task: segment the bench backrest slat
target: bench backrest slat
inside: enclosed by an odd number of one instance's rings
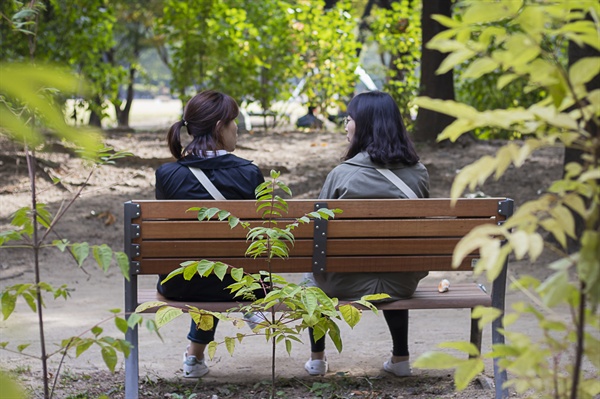
[[[425,255],[434,255],[451,254],[459,239],[455,238],[449,238],[399,239],[395,238],[377,239],[342,239],[330,238],[327,243],[327,256],[354,255],[404,255],[421,253]],[[207,257],[244,257],[248,244],[245,240],[175,240],[143,241],[141,245],[144,257],[151,258],[193,257],[200,253]],[[289,249],[291,257],[302,256],[312,257],[313,249],[312,239],[296,240],[295,245]]]
[[[331,272],[358,272],[421,271],[452,271],[456,270],[467,271],[472,270],[472,262],[478,258],[475,254],[467,257],[458,269],[452,269],[451,264],[451,256],[385,256],[375,257],[371,256],[353,257],[327,257],[327,270]],[[312,272],[312,257],[296,257],[285,260],[277,259],[272,259],[272,270],[276,273]],[[180,258],[160,259],[152,258],[144,260],[144,266],[141,274],[165,274],[169,271],[179,267],[180,263],[191,259],[185,257]],[[220,261],[237,267],[241,267],[248,272],[257,272],[266,269],[265,259],[255,260],[248,258],[234,258],[220,257],[218,258],[204,258],[209,260]]]
[[[283,227],[294,217],[299,217],[313,211],[316,204],[326,202],[329,209],[338,208],[344,211],[327,222],[326,247],[326,271],[392,271],[451,270],[452,252],[458,241],[474,227],[486,223],[497,224],[505,219],[499,206],[505,198],[487,198],[483,199],[458,199],[454,208],[449,199],[428,199],[406,200],[391,199],[373,200],[289,200],[290,211],[278,226]],[[133,274],[165,274],[176,268],[184,261],[205,259],[218,260],[253,272],[267,269],[264,259],[255,260],[244,256],[247,246],[246,231],[239,226],[233,229],[224,221],[215,220],[199,222],[195,211],[185,212],[191,207],[215,207],[229,211],[234,215],[256,226],[263,222],[256,215],[255,201],[206,201],[196,200],[184,201],[132,201],[136,210],[129,221],[139,232],[139,236],[130,237],[130,244],[139,245],[138,251],[130,250],[130,259],[135,262]],[[273,270],[277,272],[307,272],[312,270],[315,247],[312,236],[323,233],[310,224],[301,226],[294,231],[296,241],[290,252],[290,258],[284,261],[275,258],[272,263]],[[460,266],[459,270],[470,270],[478,254],[472,254]]]
[[[481,219],[354,219],[350,220],[335,219],[328,222],[328,238],[393,237],[428,237],[451,236],[461,237],[468,233],[473,227],[487,223],[497,223],[495,219],[491,218]],[[165,221],[158,221],[152,220],[144,222],[144,227],[141,232],[143,240],[173,239],[173,240],[190,238],[207,239],[225,239],[234,238],[245,239],[246,231],[239,226],[232,230],[227,223],[216,221]],[[295,238],[312,238],[314,233],[312,225],[303,225],[294,230]],[[260,226],[260,223],[251,223],[252,227]],[[277,225],[285,228],[285,223]]]
[[[358,218],[397,217],[432,217],[436,216],[459,217],[487,217],[497,214],[498,203],[506,198],[488,198],[460,200],[453,207],[449,199],[436,199],[401,200],[393,199],[347,200],[288,200],[289,210],[288,217],[295,218],[313,210],[311,205],[317,202],[326,202],[330,209],[338,208],[344,210],[342,214],[336,216],[337,219]],[[252,219],[257,217],[255,207],[248,207],[248,202],[256,202],[247,200],[214,201],[134,200],[133,202],[140,205],[144,219],[196,220],[197,212],[185,212],[191,207],[207,206],[227,210],[241,219]]]

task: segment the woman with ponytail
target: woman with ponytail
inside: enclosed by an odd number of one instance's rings
[[[195,95],[185,106],[182,119],[171,126],[167,135],[168,146],[176,161],[162,165],[156,170],[156,199],[182,200],[187,199],[217,199],[216,195],[225,199],[255,199],[255,188],[265,180],[258,167],[250,161],[231,154],[235,149],[237,140],[237,125],[235,121],[239,113],[239,108],[234,99],[227,95],[216,91],[208,90]],[[166,275],[160,275],[157,290],[167,298],[180,301],[193,301],[202,302],[235,300],[226,288],[235,281],[227,274],[222,281],[214,275],[207,277],[194,276],[189,282],[180,275],[161,284]],[[198,328],[192,319],[189,335],[190,344],[183,356],[183,367],[184,377],[195,378],[205,375],[209,370],[204,358],[204,349],[214,338],[218,319],[214,318],[214,328],[208,332]],[[191,137],[191,141],[186,146],[182,142],[182,133]],[[211,181],[203,184],[197,174]],[[257,297],[263,295],[262,291],[256,291]]]

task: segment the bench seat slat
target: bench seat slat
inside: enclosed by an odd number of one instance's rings
[[[330,209],[338,208],[343,210],[342,214],[336,215],[336,218],[385,217],[416,217],[439,216],[472,217],[493,215],[497,212],[498,202],[506,198],[489,198],[473,200],[469,199],[459,199],[453,207],[449,199],[441,199],[431,198],[413,200],[381,199],[360,203],[353,200],[324,200]],[[185,212],[191,207],[198,207],[200,203],[206,205],[207,201],[191,201],[161,200],[160,203],[152,200],[132,200],[141,206],[141,213],[145,219],[181,219],[196,220],[197,212]],[[226,210],[238,217],[244,219],[252,219],[257,217],[255,210],[248,207],[247,201],[229,200],[227,201],[210,201],[210,206]],[[313,210],[308,200],[288,200],[290,217],[299,217]]]
[[[444,254],[448,255],[453,253],[454,248],[458,242],[458,238],[452,238],[398,239],[393,238],[389,239],[328,239],[327,244],[327,256],[350,255],[377,255]],[[141,241],[141,251],[147,258],[160,257],[177,257],[196,256],[201,253],[204,257],[229,257],[238,256],[243,257],[248,246],[247,240],[179,240]],[[290,257],[301,256],[312,256],[313,250],[313,243],[312,239],[295,240],[294,246],[290,248]]]
[[[480,219],[465,218],[463,219],[412,219],[408,220],[388,219],[356,220],[332,220],[328,222],[328,238],[393,237],[438,237],[442,236],[453,237],[461,237],[465,235],[473,228],[479,225],[489,223],[498,223],[492,218]],[[215,221],[201,222],[197,221],[145,221],[141,233],[142,240],[163,239],[217,239],[236,238],[243,239],[246,235],[246,230],[239,228],[231,229],[226,222]],[[313,225],[302,225],[294,231],[295,238],[313,238]]]
[[[377,308],[382,310],[403,309],[418,309],[473,308],[478,305],[485,306],[491,306],[491,298],[478,287],[472,283],[468,284],[457,284],[452,286],[448,292],[439,293],[436,286],[419,286],[412,298],[389,302],[376,303]],[[204,302],[200,303],[172,301],[165,298],[153,289],[140,289],[138,292],[138,304],[153,301],[162,301],[174,306],[184,308],[189,305],[205,310],[224,312],[237,306],[237,302]],[[155,307],[146,312],[152,312],[156,311]],[[344,304],[348,301],[340,301],[340,304]],[[250,304],[247,302],[240,302],[240,304]]]

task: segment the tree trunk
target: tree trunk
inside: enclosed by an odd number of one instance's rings
[[[102,117],[98,113],[93,110],[95,109],[91,109],[90,117],[88,122],[89,126],[97,127],[100,128],[102,127],[101,123]],[[90,100],[98,107],[98,110],[100,108],[102,104],[102,100],[97,96]]]
[[[570,67],[581,59],[589,57],[600,57],[600,52],[591,46],[586,45],[580,46],[572,41],[570,41],[568,47],[568,63]],[[583,151],[575,148],[566,148],[564,157],[563,178],[565,177],[565,169],[566,165],[573,162],[583,164],[582,156],[584,153]],[[575,219],[575,236],[580,238],[585,228],[584,221],[578,213],[572,212]],[[600,127],[592,119],[586,125],[585,130],[598,140],[600,137]],[[591,81],[586,84],[586,88],[588,92],[595,90],[600,89],[600,75],[596,75]],[[578,252],[580,244],[578,240],[568,239],[568,253]],[[595,154],[595,159],[599,158],[600,154]],[[592,20],[591,16],[588,14],[586,18]]]
[[[600,57],[600,52],[587,44],[582,47],[571,41],[570,40],[568,47],[569,68],[571,66],[581,59],[589,57]],[[565,149],[564,166],[571,162],[581,163],[581,155],[584,153],[580,150],[572,148]],[[586,88],[588,92],[600,88],[600,75],[596,75],[591,81],[587,83]],[[586,131],[587,131],[597,138],[599,137],[599,126],[595,124],[591,119],[586,127]],[[588,18],[591,19],[588,14]]]
[[[130,67],[129,72],[129,77],[125,105],[124,109],[121,110],[116,104],[115,109],[117,117],[118,126],[124,128],[129,128],[129,118],[133,99],[134,95],[134,84],[135,76],[137,71],[134,67]]]
[[[441,0],[435,1],[423,0],[422,11],[422,49],[420,85],[420,95],[442,100],[454,100],[453,74],[452,70],[442,75],[436,75],[436,71],[444,59],[446,55],[437,51],[428,49],[424,46],[437,34],[447,28],[430,18],[432,14],[440,14],[451,17],[451,0]],[[415,125],[414,140],[421,142],[434,142],[437,136],[455,119],[447,115],[420,108],[417,117]]]

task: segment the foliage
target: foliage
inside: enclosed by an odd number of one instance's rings
[[[543,99],[547,94],[542,87],[535,88],[529,87],[527,79],[518,76],[509,84],[501,88],[495,87],[498,79],[502,74],[502,70],[496,70],[480,76],[466,77],[462,75],[476,59],[469,59],[461,65],[455,66],[454,73],[456,100],[480,110],[516,107],[528,107]],[[490,126],[483,128],[477,128],[472,131],[476,137],[482,139],[490,139],[501,138],[506,139],[521,138],[517,132]],[[547,48],[551,45],[557,49],[556,55],[562,63],[566,65],[566,54],[565,43],[556,42],[552,43],[540,43]],[[515,30],[514,25],[510,24],[509,20],[502,19],[490,22],[490,26],[498,26],[510,32]],[[460,21],[465,10],[460,1],[452,10]],[[473,32],[476,37],[481,32]]]
[[[544,282],[526,275],[512,284],[532,298],[533,304],[517,303],[511,313],[504,316],[505,325],[513,324],[522,314],[532,314],[537,318],[543,338],[537,343],[525,335],[502,329],[508,343],[494,345],[491,353],[470,359],[482,365],[483,357],[491,357],[514,376],[507,384],[521,393],[533,390],[535,397],[591,398],[600,393],[600,388],[594,377],[600,367],[598,307],[600,296],[600,174],[598,130],[600,123],[600,88],[589,90],[585,85],[600,73],[600,57],[583,58],[567,68],[559,61],[561,48],[551,45],[566,40],[600,51],[598,19],[600,7],[596,1],[523,1],[503,0],[492,4],[473,1],[464,2],[466,8],[461,21],[437,15],[437,20],[450,29],[436,36],[427,46],[449,54],[437,72],[443,72],[468,60],[473,60],[464,73],[464,78],[476,78],[495,71],[501,71],[495,87],[499,90],[519,78],[527,81],[526,91],[541,89],[547,95],[532,106],[480,111],[465,104],[421,98],[416,101],[417,105],[454,116],[456,120],[440,134],[439,139],[455,140],[464,133],[475,128],[494,127],[513,131],[524,138],[522,142],[511,142],[500,148],[495,156],[486,156],[464,168],[454,181],[451,194],[456,199],[467,187],[472,190],[492,175],[497,179],[511,166],[520,167],[537,148],[558,145],[583,151],[581,162],[566,164],[564,178],[555,181],[538,199],[523,204],[503,225],[478,227],[466,236],[455,249],[454,265],[474,250],[479,250],[481,258],[476,267],[476,272],[485,273],[490,280],[497,276],[506,258],[511,254],[517,259],[529,258],[534,262],[545,249],[563,255],[560,260],[548,266],[552,273]],[[459,389],[475,376],[475,367],[460,373],[460,365],[451,355],[427,354],[415,364],[424,367],[458,367],[455,379]],[[499,316],[495,310],[478,309],[483,324]],[[558,307],[567,307],[572,317],[566,322],[557,318]],[[589,361],[596,371],[589,379],[582,372],[583,361]],[[569,238],[578,242],[579,251],[569,254],[567,248]],[[472,355],[472,349],[461,343],[452,347]],[[576,229],[576,219],[582,220],[582,230]],[[552,234],[553,240],[544,239],[544,234]],[[586,21],[586,12],[594,18]]]
[[[252,227],[227,211],[214,208],[193,208],[189,210],[198,211],[198,220],[210,220],[214,218],[229,224],[230,228],[242,227],[248,231],[246,237],[249,243],[246,255],[253,258],[264,258],[267,270],[254,274],[247,273],[241,268],[236,268],[224,263],[205,260],[183,262],[180,267],[169,274],[163,283],[174,276],[181,275],[188,281],[195,275],[207,276],[213,273],[221,279],[229,272],[235,282],[228,287],[239,299],[251,300],[251,304],[232,307],[231,312],[254,313],[264,320],[254,328],[253,335],[262,335],[273,343],[272,371],[273,389],[275,388],[275,344],[283,341],[287,352],[291,352],[293,342],[301,342],[301,334],[309,327],[314,328],[314,338],[317,340],[327,335],[332,339],[338,351],[342,351],[342,341],[336,320],[343,320],[352,327],[360,321],[361,313],[353,304],[359,304],[377,313],[377,309],[369,301],[390,297],[386,294],[368,295],[357,301],[339,306],[337,298],[329,298],[319,287],[291,283],[281,276],[271,272],[270,261],[274,258],[288,259],[289,245],[294,245],[294,231],[298,226],[310,223],[312,219],[329,219],[342,211],[323,208],[305,215],[281,227],[278,219],[284,217],[288,210],[288,203],[275,192],[279,189],[291,196],[291,190],[279,179],[279,173],[271,170],[271,178],[256,188],[257,201],[256,208],[264,221],[262,225]],[[156,325],[160,327],[187,311],[200,328],[208,330],[213,327],[213,316],[220,320],[232,322],[237,325],[243,325],[240,319],[231,315],[203,310],[193,306],[174,307],[162,302],[148,302],[140,305],[135,312],[142,312],[146,309],[158,307],[155,318]],[[235,337],[225,337],[223,343],[232,355],[237,341],[241,342],[246,335],[239,332]],[[208,346],[208,354],[213,359],[219,343],[213,341]],[[257,289],[264,290],[266,297],[257,299],[253,293]]]
[[[479,111],[484,111],[490,109],[517,107],[528,107],[541,100],[547,95],[544,90],[539,88],[532,91],[524,90],[528,84],[527,80],[521,78],[517,78],[510,84],[500,89],[494,86],[502,73],[498,71],[493,71],[478,78],[470,79],[463,78],[462,73],[469,68],[470,62],[467,62],[463,67],[454,69],[455,73],[455,92],[457,101],[471,106]],[[473,134],[479,139],[487,140],[490,139],[519,139],[523,137],[518,133],[520,132],[489,126],[473,129]]]
[[[29,251],[33,254],[35,281],[31,283],[20,283],[4,287],[0,294],[0,307],[4,321],[15,311],[17,300],[22,299],[38,317],[41,340],[41,352],[40,359],[42,363],[45,399],[51,397],[47,359],[58,354],[64,359],[70,350],[79,356],[93,345],[98,345],[107,367],[114,372],[118,351],[128,355],[130,344],[125,340],[102,335],[104,329],[99,325],[113,319],[121,332],[127,331],[127,322],[117,315],[120,310],[114,310],[112,316],[79,335],[64,339],[53,352],[47,354],[45,344],[43,310],[46,305],[45,296],[68,299],[69,291],[66,284],[56,288],[40,279],[40,252],[47,248],[53,248],[69,254],[80,268],[90,255],[105,272],[115,260],[124,275],[128,276],[129,261],[123,252],[114,252],[106,245],[90,245],[85,242],[72,242],[62,236],[55,227],[79,196],[96,167],[109,163],[128,154],[100,146],[99,134],[67,126],[60,110],[53,106],[52,94],[63,93],[78,87],[78,80],[58,69],[47,69],[22,65],[2,64],[1,69],[3,78],[0,82],[0,133],[22,145],[27,160],[31,190],[31,206],[23,207],[13,212],[10,229],[0,232],[0,250],[16,249]],[[88,177],[71,199],[53,215],[45,204],[38,202],[35,180],[36,168],[36,150],[54,137],[87,158],[93,166]],[[0,349],[22,353],[30,345],[24,344],[12,349],[7,342],[0,342]],[[54,375],[59,378],[60,366]]]
[[[164,15],[157,23],[157,32],[164,37],[164,42],[169,43],[170,51],[168,64],[172,74],[171,89],[185,102],[198,91],[210,88],[223,91],[238,99],[244,94],[242,88],[233,84],[248,77],[248,69],[229,68],[233,65],[243,65],[239,48],[240,43],[243,43],[243,31],[249,27],[245,20],[245,10],[232,7],[226,2],[211,0],[203,0],[191,2],[178,0],[169,0],[164,3]]]
[[[85,85],[64,68],[53,66],[38,67],[27,64],[0,64],[0,69],[3,78],[0,84],[0,133],[5,135],[22,144],[34,148],[44,143],[47,139],[47,134],[54,135],[58,138],[64,140],[71,145],[82,149],[84,155],[92,155],[102,148],[99,135],[94,131],[71,126],[66,123],[62,111],[55,106],[54,97],[57,92],[72,92]],[[24,105],[23,99],[27,99],[27,106]]]
[[[288,1],[274,0],[266,0],[258,2],[250,0],[238,0],[239,7],[246,11],[246,21],[250,26],[244,33],[245,42],[238,51],[242,56],[240,68],[248,68],[253,71],[247,82],[232,82],[245,88],[244,99],[250,103],[257,101],[263,110],[270,110],[272,105],[276,101],[284,101],[291,97],[293,79],[297,76],[300,65],[300,60],[296,53],[296,38],[290,32],[292,21],[292,15],[289,11],[291,6]]]
[[[27,61],[34,60],[39,63],[53,63],[68,66],[88,81],[88,92],[79,92],[76,87],[72,90],[78,99],[83,100],[79,104],[81,109],[90,108],[99,115],[102,115],[104,107],[102,100],[106,97],[115,98],[120,81],[124,78],[124,70],[118,66],[111,65],[107,58],[108,53],[114,44],[113,31],[115,21],[110,2],[103,0],[52,0],[48,2],[34,1],[21,3],[13,0],[6,6],[9,12],[17,12],[13,15],[7,13],[12,25],[4,28],[10,48],[4,61]]]
[[[297,53],[301,62],[301,71],[304,81],[303,93],[306,97],[307,104],[317,107],[326,115],[328,107],[345,110],[346,105],[354,90],[356,79],[355,71],[358,64],[357,50],[360,46],[355,35],[355,21],[349,12],[351,4],[346,0],[339,1],[333,8],[325,10],[323,1],[299,0],[294,8],[290,8],[294,21],[292,26],[294,30],[293,34],[296,39],[298,48]]]
[[[390,93],[399,106],[401,110],[408,110],[410,102],[417,96],[419,88],[418,65],[421,55],[421,24],[420,17],[421,11],[419,6],[408,0],[391,3],[391,9],[379,8],[373,12],[371,25],[372,38],[378,45],[382,61],[389,57],[389,64],[387,68],[387,77],[384,90]],[[404,121],[409,130],[413,122],[409,112],[403,112],[405,119]]]

